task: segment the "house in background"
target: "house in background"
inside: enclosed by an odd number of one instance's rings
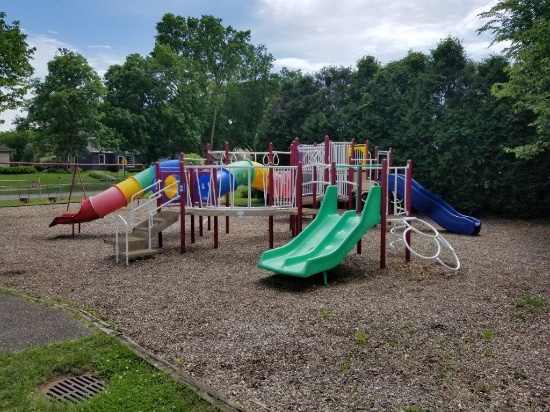
[[[4,146],[0,146],[0,167],[8,167],[11,165],[9,164],[4,164],[10,162],[10,153],[14,151],[13,150],[9,148]]]
[[[130,169],[138,169],[142,168],[142,164],[138,155],[125,151],[120,151],[116,152],[110,151],[101,151],[89,145],[86,150],[79,152],[77,159],[82,170],[113,170],[120,169],[123,167]]]

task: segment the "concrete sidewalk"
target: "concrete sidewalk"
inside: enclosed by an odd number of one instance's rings
[[[95,327],[104,332],[109,333],[99,321],[94,321],[94,326],[89,326],[73,317],[72,313],[53,307],[46,306],[39,302],[34,302],[19,296],[11,295],[0,292],[0,355],[58,342],[72,340],[90,335],[95,332]],[[226,399],[215,391],[191,376],[180,371],[168,362],[141,347],[130,339],[120,334],[116,334],[120,341],[153,367],[160,371],[167,373],[170,377],[191,389],[199,396],[222,411],[235,412],[244,412],[243,408]]]
[[[0,354],[17,351],[56,342],[75,339],[89,335],[93,333],[93,329],[74,318],[71,313],[54,308],[45,306],[41,303],[29,301],[21,297],[0,293]]]

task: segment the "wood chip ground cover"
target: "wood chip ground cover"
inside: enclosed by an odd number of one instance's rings
[[[102,241],[115,235],[112,218],[82,224],[82,233],[71,239],[69,226],[47,227],[51,220],[66,210],[64,205],[0,208],[3,239],[0,256],[0,286],[45,298],[64,298],[105,316],[126,335],[250,411],[340,411],[363,410],[396,411],[416,407],[420,410],[464,411],[542,411],[550,409],[550,332],[547,304],[550,300],[550,223],[485,218],[480,236],[470,237],[442,232],[460,256],[463,268],[454,276],[434,263],[420,260],[404,263],[402,253],[390,255],[385,271],[378,268],[379,227],[374,228],[363,237],[363,254],[350,253],[347,259],[329,273],[329,287],[324,287],[321,275],[304,280],[276,275],[257,268],[257,260],[268,245],[267,218],[248,217],[231,219],[230,234],[224,234],[224,219],[220,219],[220,247],[214,251],[212,231],[197,239],[184,255],[179,253],[179,228],[174,226],[165,231],[163,253],[147,260],[136,261],[128,267],[114,263],[111,248]],[[287,219],[275,218],[275,241],[278,246],[290,241]],[[543,302],[543,306],[529,307],[530,301]]]

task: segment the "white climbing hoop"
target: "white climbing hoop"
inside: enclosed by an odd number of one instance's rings
[[[415,256],[421,259],[429,260],[433,259],[434,260],[444,267],[452,271],[458,271],[460,268],[460,262],[458,257],[452,246],[449,243],[433,226],[424,220],[413,217],[405,217],[401,218],[389,219],[390,222],[396,223],[396,225],[390,229],[390,233],[396,238],[390,242],[390,247],[394,248],[396,242],[402,242],[407,249]],[[421,236],[427,237],[432,239],[436,246],[436,252],[430,256],[423,255],[414,250],[407,241],[407,235],[409,232],[413,232]],[[452,266],[444,262],[440,257],[442,249],[448,250],[451,254],[456,264]],[[411,221],[419,222],[428,228],[433,233],[426,233],[411,225]],[[402,236],[398,231],[403,230]]]

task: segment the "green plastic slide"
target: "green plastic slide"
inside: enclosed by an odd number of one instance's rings
[[[373,226],[380,223],[381,187],[373,187],[370,191],[362,213],[358,215],[354,210],[339,215],[337,208],[337,186],[328,186],[317,217],[295,238],[287,244],[281,247],[266,251],[262,255],[258,264],[259,267],[276,273],[305,278],[323,272],[326,284],[326,271],[337,265],[346,257],[348,253],[367,231]]]

